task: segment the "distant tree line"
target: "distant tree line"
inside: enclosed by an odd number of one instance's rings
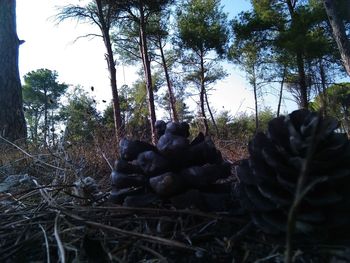
[[[96,108],[96,101],[93,95],[79,86],[68,89],[68,85],[57,81],[58,73],[47,69],[40,69],[27,73],[24,78],[23,93],[24,97],[25,113],[28,129],[28,140],[36,145],[45,145],[49,147],[55,147],[62,143],[66,145],[80,145],[93,144],[97,137],[113,135],[114,127],[113,105],[111,102],[101,114]],[[139,139],[151,140],[150,123],[146,117],[148,110],[146,99],[146,88],[144,82],[136,82],[132,87],[122,86],[120,90],[120,98],[121,118],[126,124],[125,133]],[[242,142],[248,141],[255,133],[255,115],[244,113],[233,117],[229,111],[223,111],[215,115],[214,120],[218,134],[215,139],[228,140],[235,138]],[[195,120],[194,113],[189,111],[182,105],[178,105],[177,109],[179,121],[186,121],[191,123],[192,134],[197,134],[201,129],[201,123]],[[266,129],[268,121],[276,115],[270,108],[262,110],[259,114],[259,119],[261,123],[261,129]],[[162,105],[168,110],[167,98],[157,97],[157,104]],[[214,129],[213,123],[209,123],[209,129]],[[178,97],[177,102],[183,101],[184,97]]]

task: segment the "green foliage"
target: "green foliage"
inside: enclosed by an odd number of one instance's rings
[[[149,118],[149,114],[148,110],[146,84],[142,79],[138,79],[131,87],[125,86],[121,87],[120,93],[121,109],[121,114],[125,124],[125,128],[127,135],[132,137],[139,138],[143,138],[147,140],[150,138],[150,128],[148,118]],[[113,126],[113,110],[111,105],[106,108],[103,114],[103,123],[107,128]],[[157,83],[156,79],[153,83]]]
[[[60,113],[61,116],[64,121],[65,128],[64,137],[65,141],[73,144],[76,143],[91,143],[95,132],[99,127],[101,120],[100,116],[96,109],[96,104],[92,98],[84,91],[80,87],[76,87],[73,92],[73,93],[68,96],[68,101],[67,105],[61,108]]]
[[[224,55],[228,38],[227,15],[222,10],[219,0],[190,0],[180,9],[183,11],[179,11],[178,22],[179,37],[181,40],[181,44],[186,48],[194,50],[196,52],[206,52],[210,50],[215,50],[220,55]]]
[[[242,65],[247,65],[247,61],[254,61],[255,57],[244,56],[245,60],[242,58],[242,54],[253,53],[258,54],[259,61],[256,65],[264,65],[267,69],[262,75],[265,82],[276,81],[276,79],[284,79],[282,75],[293,76],[293,82],[287,83],[291,78],[285,79],[286,82],[297,97],[297,101],[302,107],[307,106],[308,95],[314,91],[313,87],[326,79],[330,79],[332,75],[326,68],[331,69],[333,65],[339,65],[339,58],[334,40],[329,29],[327,17],[324,9],[322,1],[295,1],[294,3],[280,0],[251,0],[253,6],[253,10],[241,13],[240,16],[232,21],[232,27],[234,34],[234,42],[230,49],[231,59]],[[320,74],[321,67],[324,73],[321,80]],[[249,67],[245,67],[247,71],[251,69]]]
[[[140,44],[139,24],[135,21],[124,20],[119,23],[118,27],[113,34],[112,40],[114,44],[114,52],[119,55],[121,61],[128,65],[134,65],[139,62],[140,62],[141,58],[140,53]]]
[[[219,0],[188,0],[185,4],[178,9],[177,20],[178,33],[177,34],[177,44],[181,52],[182,59],[181,63],[185,72],[184,80],[189,84],[196,88],[199,92],[199,97],[200,113],[204,126],[205,133],[208,133],[209,127],[206,116],[206,108],[210,113],[209,103],[206,103],[207,107],[205,107],[205,102],[208,102],[207,92],[210,85],[223,78],[226,77],[226,73],[219,64],[219,61],[225,53],[229,33],[228,31],[227,16],[223,11]],[[212,117],[213,123],[215,121]]]
[[[152,40],[147,42],[147,46],[151,61],[153,61],[156,50],[155,42],[155,38],[162,37],[166,38],[168,34],[164,23],[161,23],[163,12],[174,1],[170,0],[159,0],[153,1],[143,0],[141,1],[137,0],[127,1],[118,1],[117,5],[123,15],[118,24],[114,29],[113,40],[115,51],[123,62],[130,65],[134,65],[142,59],[140,53],[142,43],[140,33],[141,27],[144,27],[147,40]],[[143,13],[145,21],[141,25],[141,10]]]
[[[322,56],[331,52],[332,47],[329,34],[328,34],[326,25],[327,17],[325,12],[322,6],[316,6],[312,7],[309,5],[300,5],[295,10],[294,18],[292,23],[288,26],[288,21],[285,21],[284,28],[276,38],[276,47],[284,51],[291,53],[302,52],[307,59],[313,59],[322,57]]]
[[[244,142],[248,142],[252,138],[256,132],[255,123],[255,114],[245,114],[245,113],[235,117],[231,116],[228,111],[222,111],[216,118],[216,122],[219,130],[219,134],[218,138],[225,140],[236,140]],[[260,130],[262,131],[266,131],[268,126],[268,122],[275,117],[275,113],[269,108],[265,108],[259,112],[259,116]]]
[[[317,111],[322,110],[328,115],[334,117],[340,121],[342,129],[350,136],[350,111],[349,113],[350,107],[350,83],[341,83],[339,84],[335,84],[327,88],[325,92],[316,97],[311,104],[311,109]]]
[[[232,123],[233,119],[229,111],[222,111],[216,118],[216,124],[218,128],[219,131],[218,138],[223,139],[228,139],[231,134],[230,133],[230,127]]]
[[[52,71],[48,69],[40,69],[27,73],[24,77],[23,94],[23,98],[25,109],[26,109],[25,114],[29,128],[30,139],[34,142],[38,142],[40,139],[46,143],[48,139],[55,140],[55,123],[59,120],[59,116],[57,110],[60,106],[60,97],[64,94],[68,87],[67,84],[57,82],[58,74],[56,71]],[[47,138],[50,134],[52,138]]]
[[[176,101],[175,105],[178,116],[178,121],[181,122],[186,122],[191,123],[194,118],[194,117],[188,106],[185,102],[186,97],[187,95],[184,88],[179,85],[179,86],[176,91],[175,97]],[[158,97],[158,103],[159,107],[165,110],[165,112],[169,114],[169,116],[165,116],[164,121],[169,121],[172,119],[170,115],[171,111],[170,106],[169,92],[166,92],[159,96]]]

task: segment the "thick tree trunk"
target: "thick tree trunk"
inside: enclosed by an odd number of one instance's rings
[[[140,1],[140,37],[141,49],[141,53],[143,64],[145,77],[147,93],[148,97],[148,105],[150,117],[150,121],[152,141],[155,144],[157,140],[155,125],[156,119],[154,100],[153,88],[152,83],[152,78],[151,71],[150,62],[148,54],[147,42],[145,30],[145,25],[146,23],[144,15],[144,11],[142,3]]]
[[[350,75],[350,43],[348,38],[346,34],[346,30],[343,22],[337,10],[337,1],[333,0],[324,0],[324,4],[332,29],[334,38],[335,38],[343,63],[348,75]]]
[[[0,0],[0,135],[12,141],[25,138],[26,136],[26,127],[23,110],[22,91],[19,74],[18,65],[19,46],[20,42],[17,35],[16,28],[16,0]]]
[[[103,33],[103,38],[107,53],[106,55],[106,59],[110,76],[110,82],[112,93],[112,101],[113,105],[114,121],[117,141],[119,141],[125,134],[124,126],[122,122],[119,98],[117,86],[116,69],[111,42],[109,31],[109,25],[106,23],[105,18],[103,11],[101,0],[96,0],[96,4],[98,9],[98,14],[100,18],[101,27],[102,35]]]
[[[207,135],[209,134],[209,128],[205,112],[204,99],[205,101],[204,95],[205,97],[205,78],[204,74],[205,70],[204,65],[204,56],[203,52],[201,52],[200,57],[200,98],[200,105],[203,122],[204,128],[204,134]]]
[[[176,101],[171,83],[168,71],[168,69],[166,61],[162,44],[161,38],[158,39],[159,48],[161,53],[162,63],[164,71],[167,84],[168,88],[170,102],[170,106],[172,111],[172,118],[174,122],[178,122],[178,116],[176,108]]]

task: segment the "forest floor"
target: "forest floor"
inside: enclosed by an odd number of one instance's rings
[[[218,213],[208,213],[193,209],[178,210],[164,203],[157,206],[143,208],[125,207],[113,204],[108,201],[110,187],[110,166],[116,153],[117,146],[105,142],[89,146],[73,147],[66,151],[51,151],[34,147],[2,144],[0,153],[0,262],[153,262],[284,262],[285,240],[268,237],[255,228],[248,215],[239,212],[238,200],[232,200],[237,202],[237,210]],[[294,245],[292,262],[350,262],[350,248],[346,246],[334,246],[318,244],[306,244],[298,243]],[[216,143],[226,159],[230,160],[233,164],[247,156],[244,144],[227,141],[217,141]],[[99,188],[99,194],[82,193],[77,190],[76,179],[88,176],[95,178]],[[237,183],[232,173],[233,184]]]

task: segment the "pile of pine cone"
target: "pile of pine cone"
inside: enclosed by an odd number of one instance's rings
[[[230,183],[218,183],[221,179],[229,177],[231,173],[231,166],[229,162],[224,161],[220,152],[210,138],[206,137],[201,133],[190,143],[189,138],[189,125],[185,122],[167,124],[163,121],[156,121],[156,127],[159,140],[156,146],[137,140],[122,139],[119,146],[120,159],[116,161],[112,175],[112,184],[111,201],[126,206],[142,207],[159,204],[172,206],[178,208],[195,208],[205,211],[227,211],[230,203]]]

